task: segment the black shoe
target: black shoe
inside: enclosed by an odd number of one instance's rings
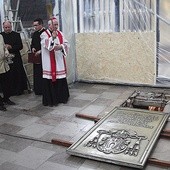
[[[62,102],[63,104],[67,104],[68,100]]]
[[[53,105],[51,104],[43,104],[43,106],[53,107]]]
[[[4,104],[11,105],[15,105],[14,101],[13,103],[9,98],[8,100],[4,100]]]
[[[5,108],[2,104],[0,107],[1,112],[2,111],[7,111],[6,106]]]

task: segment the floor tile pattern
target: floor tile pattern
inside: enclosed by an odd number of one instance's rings
[[[17,103],[15,106],[7,106],[7,111],[5,112],[0,111],[0,170],[108,170],[112,169],[117,170],[133,170],[129,168],[106,163],[68,155],[66,152],[67,147],[51,144],[51,139],[60,139],[72,142],[75,142],[94,125],[93,121],[75,117],[76,113],[84,114],[101,118],[115,108],[121,105],[135,90],[146,91],[167,91],[169,89],[145,87],[135,87],[122,85],[79,83],[70,85],[70,98],[67,104],[60,104],[56,107],[46,107],[41,104],[42,97],[34,95],[34,93],[26,93],[20,96],[11,97],[11,100]],[[151,154],[152,157],[169,161],[170,153],[169,141],[165,139],[159,139],[159,140]],[[146,164],[145,170],[166,170],[169,168],[162,168]],[[170,123],[168,122],[166,128],[170,128]]]

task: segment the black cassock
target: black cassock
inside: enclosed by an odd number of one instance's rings
[[[24,90],[27,90],[27,79],[25,71],[23,66],[23,62],[21,57],[20,50],[22,50],[23,46],[21,38],[19,33],[12,31],[11,33],[7,33],[3,32],[1,33],[4,39],[5,44],[8,44],[12,46],[12,47],[13,48],[8,51],[16,56],[12,59],[13,61],[13,63],[9,64],[10,68],[10,83],[11,95],[19,95],[23,94]]]
[[[33,83],[34,93],[37,95],[41,95],[42,93],[42,79],[43,81],[42,76],[42,63],[40,62],[41,63],[33,64]],[[41,34],[45,29],[44,28],[39,31],[35,31],[32,37],[31,45],[31,49],[33,48],[37,49],[35,50],[37,51],[41,50],[41,40],[40,36]]]

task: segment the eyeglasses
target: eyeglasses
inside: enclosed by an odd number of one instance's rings
[[[40,25],[38,24],[36,24],[32,26],[34,26],[35,27]]]

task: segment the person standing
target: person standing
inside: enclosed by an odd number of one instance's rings
[[[23,62],[21,57],[20,50],[22,50],[23,46],[20,34],[14,31],[12,31],[12,25],[10,21],[5,21],[4,23],[3,21],[3,26],[4,32],[1,32],[2,35],[4,39],[5,45],[9,52],[10,53],[14,55],[14,57],[11,64],[9,64],[10,68],[10,79],[11,91],[11,95],[20,95],[24,93],[24,90],[27,90],[27,79],[25,71],[23,66]]]
[[[8,50],[5,47],[4,41],[2,35],[0,35],[0,83],[3,95],[3,99],[0,95],[0,109],[1,111],[5,111],[7,110],[5,106],[4,107],[4,103],[10,105],[14,105],[16,104],[9,99],[10,95],[10,85],[9,87],[10,83],[8,75],[9,77],[9,70],[10,70],[9,66],[7,62],[7,58],[9,54]]]
[[[37,95],[42,95],[42,69],[41,52],[41,39],[40,37],[41,33],[46,29],[43,26],[43,20],[40,18],[38,18],[33,21],[33,25],[35,29],[35,32],[33,34],[31,44],[31,50],[33,54],[34,52],[34,57],[37,57],[39,61],[35,63],[33,63],[33,83],[34,93]]]
[[[46,30],[40,35],[41,39],[42,62],[43,74],[43,95],[42,102],[44,106],[55,106],[59,103],[67,103],[69,96],[69,91],[66,76],[66,63],[65,59],[67,54],[68,48],[68,42],[64,37],[64,36],[62,32],[58,30],[58,22],[56,18],[53,18],[48,21],[48,29]]]

